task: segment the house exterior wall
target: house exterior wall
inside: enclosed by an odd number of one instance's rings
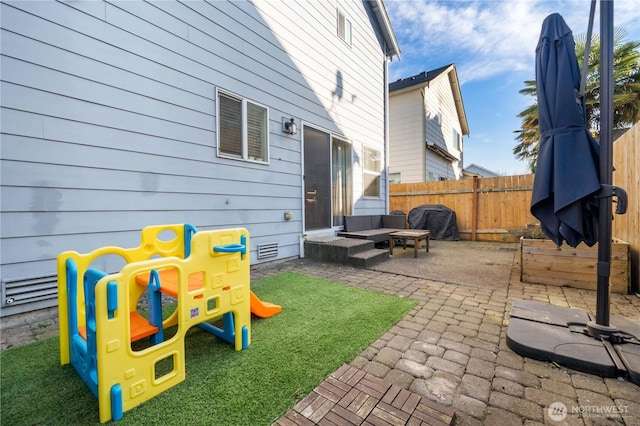
[[[453,130],[455,129],[459,135],[463,135],[455,106],[453,93],[451,89],[451,84],[446,74],[433,81],[425,91],[425,108],[426,113],[425,128],[426,139],[427,143],[432,143],[444,149],[460,160],[462,152],[457,146],[453,139]],[[444,158],[431,150],[427,150],[425,160],[426,168],[425,181],[436,180],[440,178],[453,179],[459,179],[462,173],[459,161],[452,161]]]
[[[425,117],[423,96],[420,90],[414,90],[390,95],[389,100],[389,120],[390,136],[389,141],[390,159],[389,174],[400,173],[402,182],[418,182],[424,180],[425,170],[425,152],[424,143],[419,142],[425,140],[425,130],[424,121]]]
[[[418,79],[417,83],[399,88],[390,93],[390,106],[389,110],[390,130],[389,144],[390,148],[390,161],[389,172],[394,182],[408,183],[448,179],[460,179],[462,175],[462,126],[455,103],[456,98],[452,89],[452,84],[457,84],[455,79],[450,79],[450,73],[456,73],[452,67],[450,70],[428,81]],[[454,137],[454,128],[460,139],[460,148]],[[437,150],[447,152],[448,156],[440,155]],[[422,74],[416,77],[425,78]]]
[[[203,230],[245,226],[251,235],[251,263],[257,263],[257,244],[278,242],[278,259],[299,255],[302,225],[302,123],[317,126],[352,143],[354,154],[354,214],[385,212],[387,189],[383,184],[379,200],[362,198],[362,170],[359,161],[365,144],[384,153],[386,62],[366,1],[301,2],[294,8],[286,2],[96,2],[5,2],[1,4],[2,33],[1,272],[2,282],[25,278],[55,275],[55,257],[64,250],[84,252],[106,245],[133,247],[139,244],[139,232],[144,226],[167,223],[190,223]],[[263,164],[217,157],[216,93],[219,88],[269,108],[269,163]],[[336,36],[336,11],[339,6],[352,23],[353,42],[350,46]],[[282,133],[282,118],[294,117],[300,130],[295,136]],[[16,311],[3,303],[3,316]],[[284,221],[284,212],[292,212],[293,220]]]

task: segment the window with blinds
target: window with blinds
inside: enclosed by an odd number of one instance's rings
[[[248,158],[251,160],[262,161],[266,161],[265,153],[267,152],[267,136],[268,132],[267,121],[267,109],[251,103],[247,103],[247,144]]]
[[[364,197],[380,197],[381,156],[380,151],[375,150],[365,146],[364,149],[363,175],[364,189]]]
[[[218,99],[219,105],[219,153],[240,157],[242,157],[242,101],[223,94],[220,94]]]
[[[268,163],[268,108],[234,95],[218,90],[218,156]]]

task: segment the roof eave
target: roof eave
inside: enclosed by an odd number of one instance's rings
[[[448,73],[449,78],[453,92],[455,105],[459,121],[460,121],[461,129],[463,135],[469,135],[469,129],[465,111],[459,82],[455,65],[451,65],[451,68]]]
[[[386,50],[385,54],[391,59],[395,55],[400,61],[400,49],[389,18],[382,0],[367,0],[370,4],[378,24],[382,33],[382,36],[386,46]]]
[[[399,89],[389,90],[389,94],[392,95],[396,95],[411,91],[421,90],[429,86],[429,81],[423,81],[425,82],[421,82],[410,85]]]

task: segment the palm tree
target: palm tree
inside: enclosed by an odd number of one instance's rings
[[[623,40],[629,33],[625,30],[619,27],[614,34],[614,70],[613,123],[614,129],[627,129],[640,119],[640,42],[627,42]],[[514,156],[522,161],[528,161],[531,172],[535,172],[539,145],[538,116],[537,104],[536,102],[517,115],[521,120],[521,129],[514,132],[518,143],[513,149]],[[587,116],[587,124],[596,139],[599,135],[599,116],[600,108],[599,101],[600,79],[599,71],[600,49],[600,41],[598,35],[593,35],[591,43],[591,49],[589,53],[585,93],[585,100]],[[586,35],[580,34],[575,37],[575,47],[577,59],[583,61],[586,43]],[[522,95],[536,97],[536,80],[526,80],[524,88],[519,91]]]

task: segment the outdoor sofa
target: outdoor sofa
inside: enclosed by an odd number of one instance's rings
[[[376,244],[388,243],[389,233],[406,229],[406,215],[356,215],[354,216],[344,216],[344,230],[340,232],[336,235],[351,238],[366,239],[372,241]]]

